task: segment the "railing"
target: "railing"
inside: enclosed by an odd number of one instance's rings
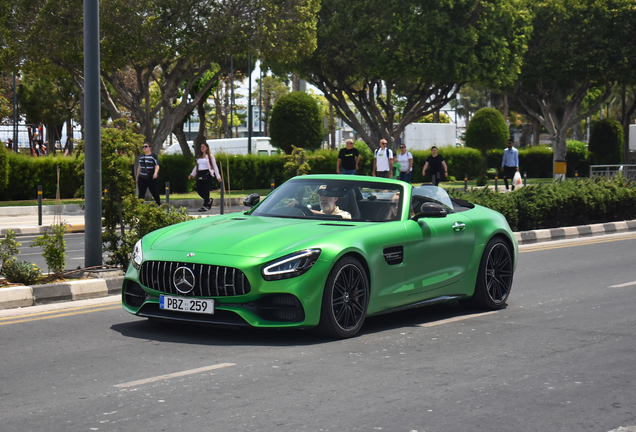
[[[590,165],[590,178],[597,177],[602,177],[610,179],[620,173],[624,178],[631,180],[636,181],[636,164],[627,164],[621,165],[618,164],[614,165]]]

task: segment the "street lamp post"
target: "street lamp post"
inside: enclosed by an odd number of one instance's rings
[[[101,150],[100,75],[99,15],[99,0],[84,0],[84,67],[85,85],[84,89],[85,97],[84,123],[85,131],[85,267],[102,266],[102,241],[101,168]]]

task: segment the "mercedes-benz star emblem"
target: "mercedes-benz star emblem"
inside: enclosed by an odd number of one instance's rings
[[[173,282],[175,287],[180,293],[185,294],[189,293],[194,289],[195,279],[194,273],[188,267],[182,266],[175,270],[173,277]]]

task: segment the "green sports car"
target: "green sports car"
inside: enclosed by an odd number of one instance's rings
[[[261,201],[259,196],[248,196],[245,202],[255,204],[250,211],[203,218],[160,229],[147,235],[136,244],[122,287],[123,306],[128,312],[144,317],[235,326],[312,328],[319,333],[333,338],[345,338],[357,335],[367,317],[455,299],[468,306],[492,310],[504,307],[511,289],[518,251],[517,241],[505,218],[495,211],[464,201],[450,198],[442,188],[429,185],[415,187],[402,181],[361,176],[337,175],[308,175],[296,177],[283,184]]]

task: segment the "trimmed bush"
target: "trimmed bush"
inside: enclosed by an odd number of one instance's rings
[[[590,179],[586,178],[572,179],[525,187],[508,194],[497,193],[491,190],[477,189],[466,192],[454,190],[450,194],[501,212],[506,218],[513,231],[522,231],[628,220],[636,219],[636,183],[627,181],[620,177],[609,180],[601,178]]]
[[[592,123],[588,148],[591,153],[592,164],[600,165],[621,164],[623,153],[623,132],[621,124],[616,119],[602,119]]]
[[[0,190],[3,190],[7,188],[9,179],[10,167],[8,159],[8,155],[9,151],[6,149],[5,144],[0,141]]]
[[[54,156],[36,157],[12,152],[7,152],[9,162],[11,169],[7,188],[0,191],[0,200],[30,200],[37,199],[37,185],[43,185],[43,198],[56,198],[57,176],[56,168],[60,166],[60,198],[72,198],[85,181],[78,175],[77,170],[78,165],[83,163],[83,158],[78,160],[74,157]]]
[[[480,150],[482,154],[482,164],[479,176],[486,177],[488,166],[487,151],[493,149],[505,149],[509,136],[509,131],[505,120],[502,114],[497,110],[493,108],[481,108],[475,114],[468,125],[466,132],[466,146]]]
[[[273,107],[270,122],[270,133],[272,145],[278,147],[288,154],[292,152],[292,145],[309,150],[314,150],[321,147],[323,135],[323,122],[319,107],[315,99],[307,93],[295,91],[279,98]]]

